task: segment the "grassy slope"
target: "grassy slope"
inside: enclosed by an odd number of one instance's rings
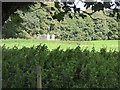
[[[5,44],[7,46],[5,47],[10,47],[10,48],[16,45],[17,46],[19,47],[17,48],[22,48],[23,46],[30,47],[34,45],[36,45],[34,46],[41,44],[39,43],[44,44],[46,44],[50,50],[57,48],[59,46],[61,46],[62,49],[73,48],[78,47],[76,46],[81,46],[83,50],[84,49],[87,47],[91,50],[92,47],[94,46],[97,51],[99,51],[99,49],[103,47],[107,47],[108,50],[112,49],[116,49],[118,52],[118,40],[104,40],[90,41],[49,41],[45,40],[33,39],[27,39],[29,40],[23,39],[5,39],[7,40],[2,40],[2,44],[1,45]]]

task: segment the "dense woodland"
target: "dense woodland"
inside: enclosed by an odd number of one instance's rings
[[[9,15],[9,19],[4,23],[2,34],[3,32],[3,38],[35,38],[32,36],[39,34],[48,34],[46,33],[55,34],[56,36],[56,38],[63,40],[104,40],[118,40],[119,38],[118,32],[120,31],[119,24],[119,19],[116,18],[116,16],[112,17],[111,16],[112,11],[109,10],[96,12],[90,17],[90,16],[84,13],[74,13],[70,11],[64,16],[63,20],[59,20],[54,17],[56,17],[55,15],[61,11],[64,11],[64,9],[60,8],[56,8],[54,2],[44,2],[44,7],[41,3],[37,3],[27,6],[29,7],[25,6],[23,8],[19,10],[19,9],[10,16]],[[92,11],[91,9],[87,9],[87,12],[91,12]],[[61,18],[63,16],[58,15],[57,17]]]

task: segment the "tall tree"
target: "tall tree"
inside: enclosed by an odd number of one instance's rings
[[[88,8],[92,7],[93,12],[99,11],[101,10],[105,10],[103,9],[107,8],[111,9],[111,6],[115,5],[114,6],[116,7],[112,8],[114,16],[116,14],[117,14],[117,18],[120,18],[119,8],[120,6],[120,2],[119,0],[115,0],[115,4],[114,2],[112,5],[111,0],[108,0],[108,2],[105,1],[101,2],[97,2],[97,0],[95,1],[96,0],[91,0],[91,2],[87,0],[85,0],[84,3],[85,3],[85,7]],[[34,3],[29,2],[3,2],[2,5],[2,12],[3,10],[2,15],[3,18],[2,19],[2,24],[4,24],[4,23],[8,18],[11,14],[12,14],[18,9],[20,9],[25,6],[29,6],[29,5]],[[60,9],[61,8],[59,4],[63,3],[62,4],[62,9],[63,7],[64,11],[60,11],[60,12],[55,14],[53,17],[58,19],[59,20],[63,19],[64,15],[70,11],[70,8],[73,8],[74,12],[79,12],[80,10],[80,8],[77,8],[75,2],[74,4],[75,0],[68,0],[65,2],[58,2],[62,0],[56,0],[55,5],[55,7],[57,7],[59,11]],[[89,15],[93,14],[92,13],[88,13],[84,11],[82,12],[85,13]],[[44,2],[39,2],[43,4],[41,5],[44,6],[46,5],[42,3]],[[82,1],[83,2],[82,0],[78,0],[78,1]],[[72,6],[70,5],[71,3],[72,5]]]

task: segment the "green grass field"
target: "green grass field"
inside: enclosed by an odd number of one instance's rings
[[[40,44],[46,44],[50,50],[57,48],[58,46],[62,47],[60,48],[66,50],[68,48],[77,48],[75,47],[79,46],[83,49],[88,48],[90,51],[94,46],[95,48],[95,50],[99,51],[101,47],[102,48],[107,48],[108,52],[110,50],[114,50],[118,51],[119,50],[118,47],[118,43],[120,40],[105,40],[89,41],[58,41],[60,40],[56,41],[41,40],[39,39],[5,39],[3,40],[2,38],[2,42],[1,46],[3,46],[5,43],[5,46],[11,48],[16,45],[18,48],[22,48],[24,46],[28,47],[32,47],[33,45],[36,46]]]

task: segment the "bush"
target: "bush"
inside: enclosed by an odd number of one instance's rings
[[[2,69],[3,73],[3,84],[2,82],[3,88],[36,88],[36,67],[37,65],[41,66],[42,70],[42,82],[43,88],[120,88],[120,76],[119,78],[120,72],[120,62],[118,54],[120,54],[120,52],[113,51],[108,52],[103,48],[98,52],[93,48],[92,52],[86,49],[82,51],[80,47],[76,47],[75,49],[68,49],[65,51],[61,50],[60,47],[51,51],[44,45],[43,46],[39,45],[37,47],[33,47],[29,48],[24,47],[21,49],[16,48],[18,47],[14,47],[11,49],[4,46],[2,47],[3,57],[2,56],[3,61],[3,65]]]

